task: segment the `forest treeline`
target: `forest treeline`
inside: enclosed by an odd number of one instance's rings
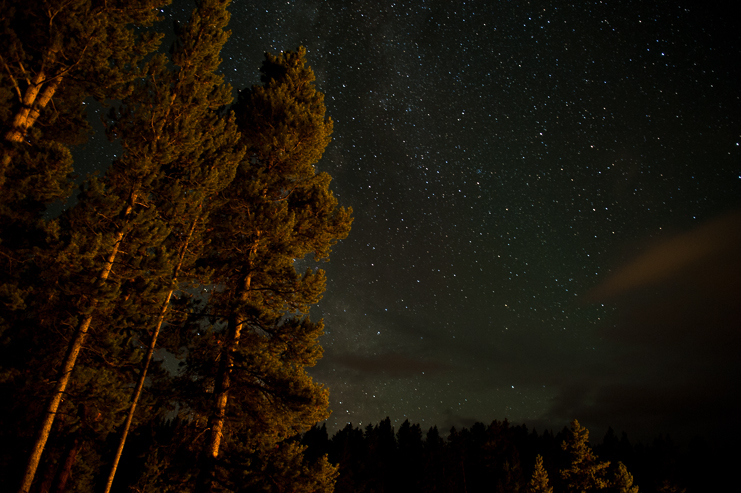
[[[308,447],[306,454],[313,461],[325,455],[340,469],[334,493],[372,492],[507,493],[565,492],[653,493],[722,491],[736,462],[727,461],[728,472],[723,473],[722,458],[706,441],[696,437],[688,446],[679,447],[669,436],[659,435],[649,444],[633,443],[623,431],[619,436],[610,427],[601,442],[591,447],[588,430],[575,421],[557,433],[531,431],[524,425],[513,425],[506,421],[494,421],[488,425],[478,422],[469,428],[451,429],[446,437],[434,426],[425,431],[418,424],[402,423],[396,431],[388,417],[377,424],[361,428],[348,424],[329,438],[325,424],[315,426],[300,438],[300,442]]]
[[[229,0],[197,0],[188,21],[174,23],[174,44],[163,47],[165,0],[49,1],[0,1],[0,136],[0,490],[20,493],[138,491],[331,491],[337,470],[322,457],[308,460],[294,437],[329,415],[327,390],[305,372],[321,355],[322,322],[309,319],[308,312],[325,290],[325,275],[314,263],[328,259],[332,246],[350,232],[352,210],[341,207],[330,189],[330,176],[314,168],[331,139],[332,125],[303,49],[265,56],[260,84],[242,89],[236,102],[219,72],[220,52],[228,38]],[[118,142],[121,150],[111,163],[90,163],[101,172],[81,179],[75,203],[56,218],[46,217],[50,206],[67,201],[76,185],[72,148],[86,144],[92,130],[85,110],[94,101],[110,107],[103,120],[109,138]],[[142,450],[126,442],[131,433],[178,414],[180,426],[166,446]],[[180,359],[180,370],[165,369],[154,352]],[[141,454],[141,468],[116,474],[132,454]]]

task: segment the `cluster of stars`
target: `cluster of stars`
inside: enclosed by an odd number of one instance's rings
[[[253,84],[263,51],[306,47],[335,129],[334,140],[317,168],[333,175],[333,188],[341,203],[355,209],[352,235],[336,247],[328,271],[328,291],[315,315],[326,319],[325,357],[313,374],[330,387],[333,409],[332,425],[402,419],[444,425],[457,419],[534,418],[544,413],[561,384],[557,376],[566,359],[589,365],[611,353],[602,335],[619,320],[615,306],[583,300],[643,239],[663,237],[666,231],[687,228],[739,203],[739,103],[726,56],[690,10],[597,1],[555,6],[538,2],[458,2],[432,1],[382,2],[299,1],[271,2],[266,0],[233,6],[233,37],[224,54],[224,72],[245,77],[229,81],[238,88]]]

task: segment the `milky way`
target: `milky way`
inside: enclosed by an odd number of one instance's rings
[[[647,2],[383,1],[240,1],[232,4],[232,36],[223,53],[223,71],[236,90],[258,83],[262,54],[305,46],[335,128],[334,139],[318,167],[334,176],[333,187],[342,204],[355,208],[351,237],[337,245],[327,268],[328,292],[311,317],[326,320],[325,357],[311,374],[330,388],[332,414],[327,426],[365,425],[388,416],[398,425],[404,420],[443,427],[504,418],[558,430],[574,417],[599,430],[608,425],[634,433],[680,432],[691,417],[698,429],[711,432],[738,410],[739,365],[729,347],[738,342],[739,216],[733,212],[741,203],[738,38],[721,13],[680,3],[646,7]],[[167,13],[179,17],[183,2]]]

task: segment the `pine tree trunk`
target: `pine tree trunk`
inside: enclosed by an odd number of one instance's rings
[[[62,467],[57,476],[55,486],[52,493],[64,493],[68,481],[71,474],[72,468],[83,445],[83,441],[80,437],[81,433],[77,433],[74,438],[70,447],[67,449]]]
[[[245,321],[241,315],[234,313],[229,318],[227,330],[227,335],[221,356],[214,389],[215,397],[215,405],[214,412],[209,416],[208,427],[210,431],[205,449],[204,460],[196,482],[195,493],[208,493],[212,491],[215,472],[215,466],[221,443],[225,421],[231,370],[233,363],[233,354],[236,350],[240,341],[241,331]],[[247,275],[239,299],[243,302],[248,299],[251,282],[251,275]]]
[[[230,381],[230,370],[233,363],[232,354],[238,345],[243,321],[239,316],[233,315],[229,319],[224,351],[221,356],[214,390],[215,396],[214,412],[209,416],[208,425],[209,433],[202,465],[196,482],[195,493],[210,493],[213,488],[216,461],[218,455],[223,434]]]
[[[45,79],[45,74],[42,69],[36,75],[24,94],[22,102],[21,108],[15,116],[10,129],[4,137],[7,142],[13,144],[22,143],[29,128],[34,124],[41,112],[46,106],[53,96],[62,80],[61,76],[56,77],[47,82]],[[2,171],[10,163],[12,152],[12,148],[8,145],[3,153],[2,162]]]
[[[49,493],[53,484],[55,478],[57,474],[59,464],[55,461],[47,453],[46,461],[46,465],[43,473],[40,478],[40,481],[38,489],[38,493]]]
[[[92,315],[86,315],[78,325],[65,357],[59,379],[54,389],[54,393],[47,406],[42,423],[37,433],[35,442],[29,459],[26,468],[19,493],[28,493],[32,483],[42,454],[58,409],[60,405],[80,351],[83,344],[92,319]],[[92,302],[93,310],[97,305],[97,299]]]
[[[93,299],[90,303],[90,313],[84,316],[78,325],[68,346],[62,365],[59,378],[44,413],[41,424],[36,434],[36,438],[21,482],[19,493],[28,493],[30,489],[55,418],[75,366],[77,358],[81,350],[92,320],[92,314],[98,304],[98,299]],[[96,284],[100,287],[107,281],[114,263],[124,236],[124,232],[122,228],[118,233],[112,250],[100,275]],[[131,194],[130,203],[125,212],[124,217],[128,216],[133,208],[133,204],[136,199],[136,194]]]
[[[5,140],[14,143],[22,143],[28,129],[34,124],[40,113],[46,106],[55,93],[62,79],[61,77],[57,77],[48,82],[39,96],[41,85],[44,84],[42,71],[34,79],[33,83],[27,90],[24,96],[23,105],[21,109],[15,116],[10,130],[6,133]]]
[[[225,350],[222,355],[219,366],[218,375],[219,380],[215,386],[216,402],[216,409],[214,414],[209,419],[210,434],[207,452],[209,456],[217,458],[223,434],[226,407],[228,400],[228,393],[230,382],[230,374],[233,363],[233,354],[236,350],[239,343],[243,321],[241,316],[234,314],[229,319]]]
[[[164,322],[171,298],[175,290],[174,286],[168,293],[162,305],[159,317],[151,338],[147,353],[145,356],[144,366],[141,372],[134,392],[131,399],[131,403],[119,443],[107,481],[104,493],[109,493],[111,488],[134,415],[138,401],[141,395],[150,363],[154,353],[158,336],[161,328]],[[177,283],[177,279],[184,260],[185,255],[199,219],[198,216],[194,221],[182,247],[179,256],[178,263],[174,269],[172,281],[173,286]]]

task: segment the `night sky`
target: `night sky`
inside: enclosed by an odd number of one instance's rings
[[[601,2],[300,0],[233,2],[230,40],[223,52],[223,72],[237,90],[257,83],[264,51],[294,50],[304,44],[335,128],[334,139],[317,168],[334,176],[333,188],[342,205],[353,206],[355,219],[350,237],[337,245],[327,265],[328,291],[311,317],[325,320],[324,358],[311,374],[330,388],[332,416],[327,423],[330,432],[350,422],[361,427],[389,416],[397,428],[405,419],[441,429],[498,419],[558,430],[575,417],[600,436],[609,425],[638,439],[668,432],[678,439],[727,431],[740,414],[741,272],[741,129],[738,27],[718,4],[613,1]],[[178,0],[169,14],[182,18],[192,6]]]

